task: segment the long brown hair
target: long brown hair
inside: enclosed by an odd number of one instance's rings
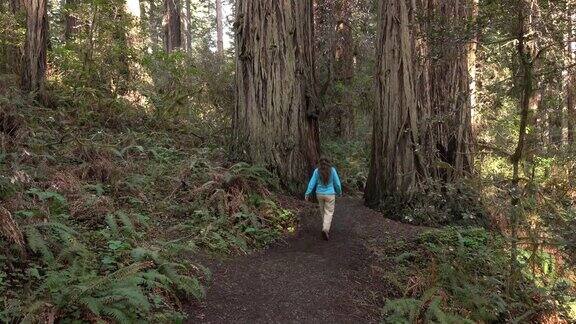
[[[329,159],[326,157],[321,157],[318,162],[318,168],[320,175],[321,182],[326,185],[330,179],[332,166]]]

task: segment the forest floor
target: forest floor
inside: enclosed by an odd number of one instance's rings
[[[365,207],[359,198],[341,198],[337,202],[331,233],[331,241],[324,241],[320,235],[321,219],[311,204],[301,215],[300,227],[295,235],[266,250],[249,255],[225,260],[212,260],[210,267],[213,271],[212,283],[203,301],[190,307],[189,322],[216,323],[266,323],[270,322],[315,323],[333,323],[378,322],[381,318],[380,309],[388,290],[383,280],[376,280],[384,265],[378,260],[378,255],[386,254],[386,246],[399,241],[412,242],[425,228],[408,225],[386,219],[383,215]],[[385,250],[375,254],[374,247]]]

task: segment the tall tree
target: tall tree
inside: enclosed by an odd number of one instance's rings
[[[314,66],[312,0],[263,0],[259,1],[239,0],[237,4],[236,29],[236,47],[237,51],[236,86],[237,100],[233,121],[235,140],[234,150],[239,158],[255,163],[262,164],[278,174],[285,185],[290,186],[295,183],[302,183],[310,171],[318,156],[319,146]]]
[[[47,98],[45,88],[45,76],[47,65],[47,60],[46,53],[48,41],[48,28],[47,5],[47,0],[24,0],[24,5],[26,12],[26,34],[24,48],[21,81],[22,89],[27,92],[35,92],[38,98],[45,102]]]
[[[335,79],[343,85],[345,89],[349,89],[351,85],[354,73],[353,50],[353,37],[351,20],[353,0],[337,0],[334,2],[335,6],[336,22],[334,27],[336,34],[333,54],[335,66]],[[345,138],[351,138],[354,132],[354,125],[355,121],[352,103],[348,94],[342,94],[341,103],[339,109],[337,130],[340,137]]]
[[[354,116],[353,103],[350,94],[354,72],[354,44],[352,24],[352,16],[357,4],[358,0],[314,0],[315,31],[317,35],[315,42],[316,50],[319,54],[319,73],[322,85],[320,91],[320,95],[324,102],[323,116],[335,121],[334,128],[336,136],[343,138],[350,138],[354,132]]]
[[[428,177],[427,151],[422,140],[426,137],[419,128],[427,113],[418,98],[417,83],[419,65],[415,59],[417,52],[413,27],[416,23],[413,2],[408,0],[384,0],[379,2],[378,15],[376,90],[376,105],[374,109],[371,160],[368,180],[365,191],[365,201],[370,206],[378,206],[389,198],[409,195],[417,190]]]
[[[444,183],[457,181],[472,171],[472,147],[470,85],[468,66],[469,56],[469,34],[465,27],[469,23],[473,7],[469,1],[450,0],[444,1],[382,0],[379,5],[378,19],[376,89],[376,106],[374,110],[370,174],[365,193],[366,203],[370,206],[378,206],[390,199],[395,201],[409,199],[432,183]]]
[[[448,182],[462,178],[466,174],[471,173],[473,168],[473,146],[471,116],[472,110],[470,97],[471,91],[469,59],[471,51],[470,40],[474,38],[469,26],[475,10],[473,1],[449,0],[432,0],[425,2],[424,11],[428,17],[421,26],[428,35],[425,56],[427,60],[427,69],[429,73],[429,80],[432,120],[430,121],[437,151],[436,155],[442,163],[433,169],[436,177]]]
[[[224,51],[223,34],[224,36],[223,29],[223,13],[222,0],[216,0],[216,20],[217,42],[217,51],[219,55],[223,55]]]
[[[164,0],[164,8],[165,12],[164,19],[164,40],[165,50],[169,53],[176,49],[181,47],[181,30],[180,7],[180,0]]]

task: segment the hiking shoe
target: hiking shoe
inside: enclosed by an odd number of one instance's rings
[[[326,231],[322,231],[322,235],[324,239],[324,240],[328,241],[329,239],[329,233]]]

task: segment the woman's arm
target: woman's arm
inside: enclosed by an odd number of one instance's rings
[[[308,184],[308,186],[305,195],[306,197],[310,196],[315,187],[317,183],[318,177],[318,169],[316,169],[313,173],[313,174]]]
[[[341,181],[340,181],[336,168],[332,168],[333,177],[334,181],[334,187],[337,194],[341,195],[342,193]]]

